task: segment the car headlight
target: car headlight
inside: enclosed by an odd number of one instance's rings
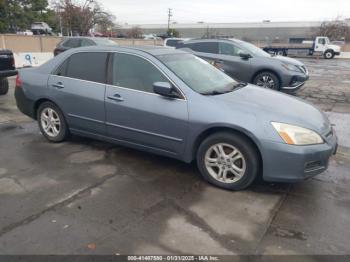
[[[291,64],[286,63],[282,63],[282,65],[286,70],[298,72],[302,72],[298,66]]]
[[[324,143],[324,142],[321,136],[312,130],[301,127],[288,124],[275,122],[270,122],[273,126],[285,143],[292,145],[306,145],[319,144]]]

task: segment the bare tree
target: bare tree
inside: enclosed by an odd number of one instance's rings
[[[339,18],[334,19],[336,20],[330,21],[324,21],[321,25],[318,31],[318,35],[322,36],[326,36],[330,38],[332,40],[345,40],[350,41],[350,26],[348,22]]]
[[[133,27],[126,32],[127,37],[130,38],[141,38],[143,33],[140,27],[136,26]]]
[[[57,10],[61,10],[59,11],[62,21],[62,26],[64,27],[68,34],[74,33],[80,35],[87,35],[94,26],[99,24],[103,27],[113,27],[115,17],[109,13],[104,11],[101,6],[97,1],[93,0],[74,1],[72,0],[58,0],[55,4]]]

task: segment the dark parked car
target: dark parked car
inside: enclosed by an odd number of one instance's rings
[[[232,39],[198,39],[180,43],[176,47],[190,52],[206,60],[222,70],[227,74],[237,80],[255,84],[262,87],[277,90],[283,90],[294,91],[300,88],[309,79],[308,71],[303,63],[295,59],[279,56],[272,56],[261,49],[249,43],[240,40]]]
[[[6,50],[2,49],[1,51],[0,49],[0,95],[4,95],[8,92],[9,86],[7,77],[12,76],[17,74],[17,71],[15,67],[15,63],[14,56],[11,50]]]
[[[18,108],[24,113],[37,120],[42,133],[49,141],[60,142],[66,139],[70,133],[107,141],[174,158],[187,162],[195,160],[204,179],[220,187],[235,190],[248,187],[258,175],[268,181],[298,181],[314,176],[326,170],[329,158],[336,150],[337,138],[327,117],[313,106],[289,95],[265,89],[252,85],[239,83],[205,61],[191,54],[175,49],[160,47],[135,47],[131,48],[111,47],[91,47],[70,50],[56,57],[38,68],[21,70],[16,81],[15,95]]]
[[[59,43],[57,45],[55,49],[54,50],[54,54],[55,56],[63,52],[72,48],[75,48],[89,46],[117,46],[117,44],[113,41],[107,38],[95,37],[68,37],[63,40]]]

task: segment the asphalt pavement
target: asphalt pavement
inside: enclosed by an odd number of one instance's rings
[[[340,145],[338,154],[331,159],[328,171],[307,181],[294,184],[257,183],[246,191],[232,192],[216,188],[202,181],[194,164],[189,165],[178,161],[98,141],[76,137],[67,142],[58,144],[48,143],[40,133],[36,123],[17,111],[13,97],[14,79],[10,79],[11,87],[9,94],[0,97],[0,254],[217,254],[350,254],[350,248],[350,128],[350,60],[303,59],[310,71],[310,80],[296,95],[313,103],[328,114],[336,129]]]

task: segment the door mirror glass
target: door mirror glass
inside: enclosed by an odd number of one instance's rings
[[[239,56],[243,59],[248,59],[252,57],[250,54],[243,52],[241,52],[240,54],[239,52]]]
[[[155,82],[154,84],[153,82],[153,87],[154,93],[167,97],[174,98],[178,98],[178,94],[177,93],[173,87],[169,82]]]

